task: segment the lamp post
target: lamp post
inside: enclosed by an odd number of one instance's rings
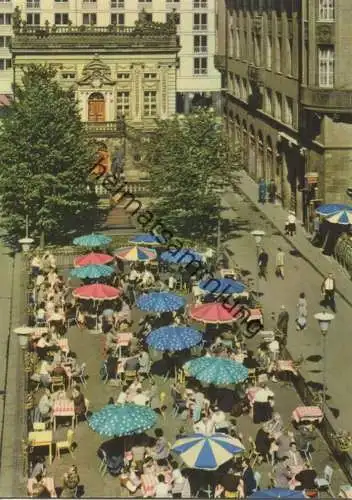
[[[26,253],[29,251],[31,246],[34,241],[34,239],[30,238],[29,235],[29,217],[30,216],[26,215],[26,236],[23,238],[19,240],[20,246],[21,244],[22,250],[25,254]]]
[[[326,395],[327,383],[326,379],[327,375],[327,334],[331,321],[336,317],[332,314],[327,312],[319,312],[314,315],[315,319],[318,321],[321,332],[323,339],[323,392],[322,396],[323,398],[322,405],[322,409],[325,413],[326,403]]]
[[[250,233],[254,237],[256,246],[256,293],[258,298],[259,296],[259,271],[260,271],[258,262],[259,256],[259,252],[261,244],[263,238],[266,234],[264,231],[260,230],[255,230]]]

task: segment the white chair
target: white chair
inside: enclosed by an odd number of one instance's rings
[[[73,441],[74,437],[74,431],[70,428],[67,432],[66,440],[64,441],[57,441],[56,444],[56,455],[60,460],[61,456],[61,451],[64,450],[68,450],[70,454],[73,459],[75,458],[72,452]]]
[[[77,372],[72,374],[72,378],[75,379],[79,379],[82,385],[86,386],[87,385],[86,378],[86,373],[85,375],[86,369],[86,363],[82,363],[82,364]]]
[[[262,475],[257,471],[254,472],[254,477],[256,484],[255,492],[256,490],[257,492],[260,488],[261,481]]]
[[[315,483],[318,489],[319,490],[324,489],[322,490],[327,490],[332,497],[334,497],[334,493],[332,492],[331,485],[333,473],[333,470],[331,466],[327,465],[326,465],[323,472],[323,477],[319,477],[315,479]]]
[[[304,457],[307,462],[311,463],[312,461],[312,454],[311,456],[312,445],[310,441],[307,441],[306,445],[298,451],[300,451],[300,452]]]
[[[106,453],[103,449],[100,449],[100,452],[102,455],[101,461],[99,465],[99,471],[102,476],[102,477],[106,474],[107,470],[108,461],[108,457]]]

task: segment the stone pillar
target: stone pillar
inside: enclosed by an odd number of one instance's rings
[[[291,187],[288,179],[289,177],[288,166],[286,152],[283,152],[282,155],[282,201],[284,208],[288,210],[291,209]]]
[[[159,102],[160,118],[164,119],[168,117],[168,74],[169,72],[168,65],[159,65],[160,75],[160,89]]]
[[[137,64],[132,65],[132,119],[138,121],[142,121],[143,94],[143,81],[142,83],[143,75],[143,65]]]
[[[187,92],[183,94],[184,98],[184,106],[183,115],[184,113],[186,115],[190,113],[190,108],[191,106],[189,92],[188,94]]]

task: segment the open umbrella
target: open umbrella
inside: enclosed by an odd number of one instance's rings
[[[236,321],[236,315],[233,309],[229,310],[220,302],[213,302],[211,303],[201,304],[192,306],[189,311],[189,316],[193,319],[197,321],[209,324],[215,324],[230,323]]]
[[[202,256],[194,250],[190,249],[183,248],[177,251],[167,251],[163,252],[160,256],[161,260],[170,264],[188,265],[196,261],[201,263],[203,260]]]
[[[202,341],[202,334],[198,331],[189,327],[177,326],[171,326],[173,325],[159,328],[150,332],[146,339],[147,344],[157,350],[162,351],[179,351],[190,348],[198,344]]]
[[[219,433],[216,433],[209,436],[202,434],[194,434],[178,439],[172,447],[172,451],[178,453],[185,464],[190,468],[206,470],[215,470],[228,461],[235,455],[244,452],[244,447],[240,441],[228,435]]]
[[[136,302],[138,308],[143,311],[150,312],[162,312],[175,311],[179,309],[184,306],[186,302],[184,298],[172,293],[168,292],[153,292],[141,295]]]
[[[184,370],[190,375],[200,381],[203,382],[216,385],[227,384],[237,384],[245,381],[248,377],[248,369],[240,363],[230,359],[211,356],[203,356],[205,357],[196,358],[189,361],[184,364]]]
[[[117,258],[123,260],[132,262],[141,261],[141,262],[146,261],[154,260],[157,258],[157,254],[155,250],[151,248],[147,248],[135,245],[137,246],[126,247],[118,249],[115,254]]]
[[[211,278],[201,281],[198,285],[200,289],[208,293],[213,294],[229,295],[242,293],[246,288],[244,284],[238,281],[228,278],[216,279],[218,278]]]
[[[92,265],[104,265],[114,260],[114,257],[110,255],[102,253],[96,253],[92,252],[88,254],[80,256],[74,259],[74,266],[76,267]]]
[[[254,499],[263,500],[268,499],[272,499],[272,500],[281,498],[298,499],[302,499],[306,498],[303,491],[299,491],[286,489],[282,488],[273,488],[267,489],[259,490],[253,493],[249,498]]]
[[[122,294],[121,290],[107,285],[96,283],[98,284],[93,284],[87,285],[77,288],[73,292],[73,296],[80,299],[91,300],[112,300],[117,298]]]
[[[107,405],[100,410],[92,414],[88,421],[89,426],[98,433],[103,436],[112,437],[127,436],[135,434],[139,434],[149,429],[154,426],[157,420],[157,414],[149,407],[137,405],[130,403],[123,405],[115,405],[111,404]]]
[[[329,222],[335,224],[348,225],[352,224],[352,207],[347,205],[339,204],[326,204],[321,206],[316,209],[317,213],[322,216]]]
[[[70,271],[70,276],[77,277],[83,279],[89,278],[92,279],[97,279],[106,276],[110,276],[114,271],[112,268],[106,265],[86,265],[88,266],[76,267]]]
[[[147,234],[140,234],[136,235],[129,240],[129,243],[147,246],[147,245],[156,246],[164,245],[166,244],[166,240],[161,236],[156,235],[149,233],[145,233]]]
[[[99,247],[108,245],[112,240],[113,239],[102,234],[97,234],[91,233],[93,234],[85,235],[80,237],[74,238],[73,243],[74,245],[88,247]]]

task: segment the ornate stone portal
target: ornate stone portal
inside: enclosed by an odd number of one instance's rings
[[[111,70],[109,66],[102,61],[98,54],[96,54],[91,62],[87,63],[82,72],[82,77],[76,82],[80,86],[91,86],[95,89],[99,89],[105,85],[115,85],[117,80],[113,80],[111,76]]]

